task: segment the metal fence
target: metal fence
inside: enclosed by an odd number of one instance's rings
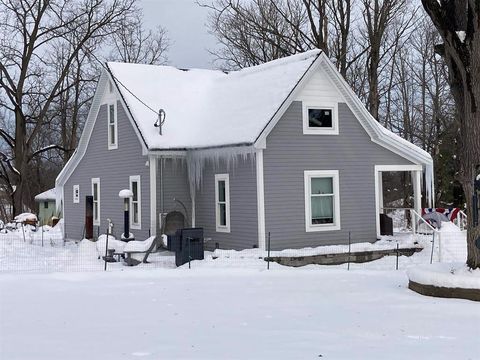
[[[361,269],[384,270],[404,269],[412,265],[436,262],[466,261],[466,231],[453,232],[436,230],[430,226],[418,226],[419,215],[412,211],[406,211],[410,219],[405,218],[402,223],[397,217],[394,236],[386,236],[374,243],[356,243],[356,235],[353,230],[343,245],[275,251],[269,245],[275,242],[275,238],[269,237],[266,250],[256,249],[248,249],[240,251],[217,249],[205,252],[205,260],[195,261],[190,265],[192,269],[210,267],[214,268],[235,267],[259,269],[275,268],[281,266],[334,266],[349,269]],[[127,269],[124,259],[120,253],[112,255],[115,262],[105,263],[104,258],[106,251],[105,243],[86,240],[80,242],[64,241],[62,232],[48,227],[26,227],[7,232],[0,232],[0,273],[35,272],[73,272],[115,270]],[[175,253],[161,249],[150,254],[147,259],[148,263],[142,263],[137,267],[146,268],[175,268]],[[135,254],[138,260],[143,260],[145,253]]]

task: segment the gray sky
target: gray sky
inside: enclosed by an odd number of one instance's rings
[[[171,45],[168,54],[169,64],[181,68],[212,68],[213,57],[206,51],[215,47],[216,41],[214,37],[209,34],[206,26],[208,10],[197,5],[194,0],[140,0],[144,10],[144,19],[147,27],[152,28],[158,25],[165,27],[171,40]]]

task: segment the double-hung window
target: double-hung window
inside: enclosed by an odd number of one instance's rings
[[[338,118],[338,105],[335,103],[322,103],[320,104],[304,102],[303,105],[303,133],[307,135],[339,135]]]
[[[130,189],[134,195],[130,199],[130,225],[132,229],[141,229],[141,183],[140,176],[139,175],[135,176],[130,176]]]
[[[92,178],[92,185],[93,207],[93,224],[97,226],[101,225],[100,224],[100,208],[101,210],[100,203],[100,178]]]
[[[229,174],[215,174],[215,197],[216,219],[216,232],[230,232],[230,199],[229,178]]]
[[[117,116],[117,108],[115,103],[112,103],[108,104],[108,149],[110,150],[119,148],[118,147],[118,139]]]
[[[340,205],[339,182],[339,174],[338,170],[329,170],[327,171],[304,171],[305,194],[306,231],[309,232],[319,231],[340,230]]]

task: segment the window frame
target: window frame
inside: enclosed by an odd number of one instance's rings
[[[340,209],[340,197],[339,174],[339,170],[306,170],[304,173],[305,206],[305,218],[306,232],[331,231],[341,230],[340,218],[341,214]],[[311,191],[311,183],[313,178],[332,178],[333,196],[333,224],[312,224]]]
[[[138,223],[134,223],[133,220],[134,216],[133,209],[134,200],[133,199],[133,195],[129,200],[129,205],[130,213],[129,218],[130,224],[130,228],[133,229],[141,230],[142,219],[141,216],[141,208],[142,204],[141,193],[141,176],[139,175],[129,176],[129,187],[133,194],[133,185],[132,187],[133,182],[137,182],[137,201],[136,201],[138,205]]]
[[[79,185],[73,185],[73,203],[80,203],[80,190]],[[76,196],[76,189],[78,192],[78,196]]]
[[[215,174],[215,207],[216,229],[217,232],[230,233],[230,192],[229,177],[229,173],[225,174]],[[225,203],[225,218],[226,225],[220,225],[220,210],[219,191],[218,186],[221,181],[225,181],[225,201],[221,203]]]
[[[338,103],[334,102],[302,102],[303,135],[339,135],[338,112]],[[309,115],[308,113],[310,109],[325,110],[332,110],[332,128],[317,128],[309,126]]]
[[[118,122],[117,105],[116,101],[112,102],[108,102],[107,105],[107,138],[108,150],[111,150],[118,149]],[[110,109],[112,105],[114,109],[114,120],[112,125],[110,122],[111,121],[110,114]],[[114,143],[111,143],[111,138],[112,134],[111,133],[112,129],[111,128],[113,124],[113,129]]]
[[[93,208],[93,225],[98,226],[100,226],[101,222],[101,193],[100,182],[100,178],[92,178],[91,181],[92,186]],[[97,195],[98,199],[95,201],[94,186],[94,184],[97,184],[97,189],[98,193]],[[97,203],[97,215],[98,219],[95,219],[95,203],[96,201]]]

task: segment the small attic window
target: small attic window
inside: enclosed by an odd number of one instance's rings
[[[110,150],[119,148],[118,147],[118,138],[117,115],[117,111],[115,102],[110,104],[108,104],[108,149]]]
[[[329,135],[338,135],[338,110],[337,104],[313,104],[303,103],[303,133],[306,134]]]
[[[109,93],[113,93],[114,89],[113,84],[110,80],[109,82]]]

